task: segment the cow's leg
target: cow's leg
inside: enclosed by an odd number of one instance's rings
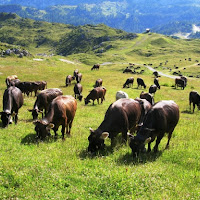
[[[122,142],[126,144],[127,140],[127,134],[128,130],[124,130],[123,132],[122,130],[122,137],[123,141]]]
[[[62,139],[64,139],[65,128],[65,124],[62,124],[62,128],[61,131],[62,135]]]
[[[154,147],[154,152],[156,153],[158,150],[158,146],[160,142],[164,135],[165,134],[159,134],[157,137],[156,143]]]
[[[68,128],[69,128],[68,132],[68,136],[70,136],[72,124],[73,122],[73,120],[71,120],[68,124]]]
[[[99,105],[99,98],[97,98],[97,101]],[[94,103],[93,104],[94,106]]]
[[[168,135],[168,141],[166,145],[165,149],[168,149],[169,148],[169,144],[174,128]]]
[[[103,103],[103,99],[105,98],[101,97],[101,105]]]
[[[151,152],[151,144],[155,139],[154,135],[151,139],[151,140],[148,144],[148,148],[147,152]]]
[[[193,112],[194,114],[195,107],[195,103],[193,103]]]

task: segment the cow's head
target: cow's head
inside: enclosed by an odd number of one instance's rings
[[[110,134],[106,132],[100,133],[100,134],[90,128],[90,133],[91,133],[89,137],[88,138],[89,142],[88,151],[91,152],[95,152],[104,148],[105,144],[104,145],[104,141],[109,135]]]
[[[142,140],[144,139],[137,136],[134,136],[128,133],[129,139],[130,139],[129,141],[129,145],[132,150],[133,157],[134,157],[138,156],[140,152],[144,152],[145,150],[145,144],[149,143],[151,141],[151,137],[149,137],[144,140]]]
[[[3,127],[7,127],[9,123],[10,125],[12,122],[11,113],[6,112],[2,111],[4,112],[0,112],[2,122],[3,126]]]
[[[33,123],[35,126],[35,130],[38,138],[43,139],[47,136],[50,135],[50,129],[54,128],[54,124],[51,123],[47,124],[42,121],[36,120],[38,121],[34,121]]]
[[[79,95],[78,99],[81,101],[82,101],[83,95]]]
[[[86,105],[91,102],[89,99],[85,98],[84,97],[85,105]]]
[[[39,113],[43,113],[43,112],[37,109],[28,109],[29,112],[32,112],[33,120],[36,120],[38,117]]]

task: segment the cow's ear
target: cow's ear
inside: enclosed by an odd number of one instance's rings
[[[108,132],[103,132],[100,137],[100,139],[105,139],[103,140],[108,139],[106,138],[110,135],[109,134]]]
[[[52,123],[48,124],[47,127],[51,129],[54,128],[55,125]]]
[[[146,139],[144,143],[145,144],[149,143],[151,141],[151,137],[150,137]]]
[[[32,122],[34,123],[32,124],[37,125],[40,121],[39,120],[36,120]]]
[[[134,136],[128,132],[127,131],[127,135],[130,137],[128,138],[134,138]]]

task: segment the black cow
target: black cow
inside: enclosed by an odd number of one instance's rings
[[[18,110],[22,107],[23,103],[23,96],[21,90],[19,88],[11,86],[12,87],[10,87],[4,91],[3,100],[3,112],[0,113],[1,115],[1,119],[4,127],[8,126],[9,123],[12,123],[12,121],[11,117],[12,115],[14,122],[15,120],[15,124],[17,124],[18,118]]]
[[[33,119],[37,119],[38,117],[38,113],[42,113],[42,118],[43,116],[43,108],[44,110],[45,115],[46,115],[49,108],[49,106],[53,99],[60,95],[64,95],[63,94],[62,90],[61,90],[57,88],[54,88],[50,89],[46,89],[40,92],[38,95],[33,107],[34,108],[27,111],[32,112]]]
[[[183,76],[180,77],[180,78],[185,81],[185,88],[187,85],[187,77]]]
[[[184,89],[186,85],[185,86],[185,81],[184,80],[180,78],[176,78],[175,81],[175,88],[181,87],[184,91]]]
[[[97,151],[104,148],[104,141],[108,136],[111,140],[111,146],[113,147],[115,142],[114,140],[118,134],[118,133],[122,133],[123,140],[126,142],[127,140],[127,133],[129,129],[132,134],[135,131],[137,123],[139,122],[141,115],[142,110],[141,108],[142,104],[139,102],[135,100],[131,99],[122,98],[111,104],[105,114],[104,120],[103,121],[100,125],[95,131],[91,129],[90,130],[90,135],[88,138],[89,142],[88,151],[93,152]]]
[[[83,89],[81,84],[79,83],[77,83],[76,85],[75,83],[74,90],[75,99],[77,99],[77,98],[81,101],[82,101],[83,95],[82,96],[82,91]]]
[[[141,100],[142,99],[146,99],[151,105],[154,105],[154,99],[152,95],[152,94],[142,91],[140,95]]]
[[[132,69],[131,69],[127,67],[128,68],[124,69],[123,73],[133,73]]]
[[[99,103],[99,99],[100,97],[101,101],[102,104],[104,99],[105,101],[106,88],[104,87],[97,87],[93,89],[84,100],[85,100],[85,104],[86,106],[89,102],[90,104],[90,100],[93,100],[93,104],[94,106],[94,102],[97,98],[98,105]]]
[[[104,81],[100,78],[101,79],[97,79],[95,83],[95,87],[94,85],[95,89],[97,87],[101,87],[103,82]]]
[[[155,94],[157,90],[157,86],[155,85],[151,85],[149,89],[149,93],[151,94]]]
[[[134,79],[135,78],[131,77],[130,78],[129,77],[123,85],[123,88],[127,87],[125,86],[131,87],[129,86],[133,86]]]
[[[177,104],[173,101],[169,100],[171,101],[161,101],[156,103],[149,111],[145,117],[142,127],[138,131],[136,136],[131,136],[133,135],[129,134],[130,138],[130,146],[132,150],[133,156],[138,155],[141,149],[143,149],[145,143],[148,143],[148,152],[152,151],[150,146],[151,144],[155,139],[157,137],[156,143],[154,147],[154,152],[158,152],[158,146],[165,133],[168,133],[168,141],[166,147],[167,148],[169,147],[169,143],[173,132],[179,120],[179,108]]]
[[[93,69],[99,70],[100,66],[100,64],[94,64],[92,68],[90,69],[93,70],[95,70]]]
[[[73,79],[77,79],[76,78],[79,73],[79,70],[77,68],[75,71],[74,69],[73,78]]]
[[[66,133],[69,137],[73,121],[76,111],[77,107],[77,103],[74,97],[66,95],[67,96],[60,95],[54,99],[50,105],[50,106],[49,110],[47,114],[42,120],[38,120],[34,122],[35,128],[36,133],[38,138],[43,139],[47,136],[50,135],[50,129],[54,129],[55,136],[57,136],[57,131],[60,125],[62,125],[62,130],[61,128],[62,136],[63,140],[64,138],[65,130],[66,128]]]
[[[154,78],[154,84],[158,87],[156,88],[160,89],[160,86],[158,78]]]
[[[196,91],[191,91],[189,95],[189,99],[190,111],[191,109],[191,103],[193,103],[193,112],[194,114],[195,105],[197,105],[197,106],[200,111],[200,94]]]
[[[144,87],[145,90],[146,86],[142,78],[137,78],[137,82],[138,86],[137,88],[139,88],[139,86]]]

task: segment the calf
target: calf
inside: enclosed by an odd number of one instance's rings
[[[94,85],[95,89],[97,87],[101,87],[103,82],[103,80],[101,79],[97,79],[95,83],[95,87]]]
[[[158,87],[156,88],[160,89],[160,86],[158,78],[154,78],[154,84]]]
[[[61,132],[62,134],[62,138],[64,139],[65,130],[66,128],[66,133],[69,137],[70,135],[71,129],[77,107],[77,103],[74,97],[66,95],[66,96],[61,95],[55,98],[50,105],[50,106],[49,110],[47,114],[42,120],[38,120],[34,122],[35,128],[36,133],[38,138],[43,139],[47,136],[50,135],[50,129],[54,129],[55,136],[57,136],[57,131],[60,125],[62,126]]]
[[[19,88],[11,86],[12,87],[10,87],[4,91],[3,100],[3,112],[0,113],[1,115],[1,119],[4,127],[8,126],[8,124],[12,122],[11,116],[12,116],[15,122],[15,124],[17,124],[18,118],[18,110],[22,107],[23,103],[23,96],[21,90]]]
[[[130,78],[129,77],[123,85],[123,88],[127,87],[125,86],[131,87],[129,86],[133,86],[134,79],[135,78],[131,77]]]
[[[118,91],[116,94],[116,100],[123,98],[128,98],[128,94],[126,92],[122,91]]]
[[[169,143],[173,132],[179,120],[179,108],[177,104],[173,101],[169,100],[171,101],[161,101],[156,103],[148,112],[145,117],[142,127],[138,131],[136,136],[131,136],[133,135],[129,134],[130,138],[130,146],[132,150],[133,156],[138,155],[140,150],[142,149],[145,143],[148,143],[148,152],[152,151],[150,146],[151,144],[155,139],[157,137],[156,143],[154,147],[154,152],[158,152],[158,146],[165,133],[168,133],[168,141],[166,147],[167,148],[169,147]]]
[[[139,88],[139,86],[144,87],[145,90],[146,86],[142,78],[137,78],[137,82],[138,86],[137,88]]]
[[[118,134],[118,133],[122,133],[123,140],[126,142],[127,140],[127,133],[129,129],[132,134],[135,131],[136,125],[139,121],[141,116],[142,108],[141,110],[141,105],[138,101],[131,99],[122,98],[111,104],[105,114],[104,120],[96,130],[92,130],[90,127],[90,135],[88,138],[89,142],[88,151],[93,152],[103,149],[105,145],[104,146],[104,141],[108,136],[111,140],[111,145],[113,148],[114,144],[114,140]]]
[[[75,83],[74,90],[75,99],[77,99],[78,98],[81,102],[82,100],[82,96],[83,98],[82,91],[83,89],[81,84],[79,83],[77,83],[76,85]]]
[[[146,99],[151,105],[154,105],[154,99],[152,95],[152,94],[142,91],[140,95],[141,100],[142,99]]]
[[[93,104],[94,106],[94,102],[97,98],[98,105],[99,103],[99,98],[101,98],[101,103],[102,103],[104,99],[105,101],[106,88],[104,87],[97,87],[93,89],[84,100],[85,100],[85,104],[86,106],[89,102],[90,104],[90,100],[93,100]]]
[[[180,78],[176,78],[175,81],[175,88],[181,87],[184,91],[185,85],[185,81],[184,80]]]
[[[151,94],[155,94],[157,90],[157,86],[155,85],[151,85],[149,89],[149,93]]]
[[[62,90],[61,90],[57,88],[54,88],[50,89],[46,89],[40,92],[38,95],[33,107],[34,108],[27,111],[32,112],[33,119],[37,119],[38,117],[38,113],[42,113],[42,118],[43,116],[43,108],[44,110],[45,115],[46,115],[49,108],[49,106],[53,99],[60,95],[64,95],[63,94]]]
[[[93,69],[99,70],[100,66],[100,64],[94,64],[92,68],[90,69],[93,70],[95,70]]]
[[[65,83],[66,87],[70,85],[71,85],[71,81],[75,79],[70,75],[69,74],[66,78],[66,79]]]
[[[193,112],[194,114],[195,105],[197,105],[197,106],[200,111],[200,94],[196,91],[191,91],[189,95],[189,99],[190,111],[191,109],[191,103],[193,103]]]

